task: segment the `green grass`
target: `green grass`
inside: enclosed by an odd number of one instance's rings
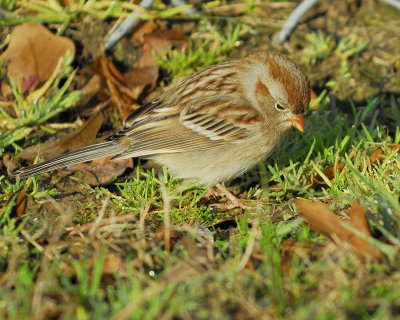
[[[165,57],[155,57],[158,64],[169,72],[172,77],[177,78],[185,76],[222,61],[227,55],[231,51],[236,47],[239,41],[240,37],[247,33],[241,24],[236,24],[234,27],[233,24],[229,24],[225,34],[221,33],[217,28],[206,21],[202,21],[198,31],[189,42],[189,47],[187,52],[176,50],[170,50]]]

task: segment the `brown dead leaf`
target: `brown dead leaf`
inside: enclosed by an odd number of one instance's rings
[[[314,188],[319,185],[326,185],[325,181],[318,172],[314,171],[311,175],[305,175],[301,176],[300,181],[301,185],[306,186],[307,184],[310,188]],[[325,167],[322,171],[325,176],[330,180],[335,179],[337,171],[341,172],[346,166],[346,164],[342,162],[338,162],[332,165]],[[279,183],[269,187],[269,190],[275,192],[279,192],[283,190],[282,185]],[[297,190],[293,189],[287,189],[287,192],[290,192],[297,195]]]
[[[22,159],[33,161],[36,157],[39,152],[44,160],[50,159],[70,151],[76,150],[80,148],[84,147],[88,145],[95,140],[98,131],[103,121],[103,116],[100,111],[99,113],[84,123],[81,127],[74,131],[66,135],[62,138],[56,141],[48,141],[41,145],[29,147],[22,151],[19,155]]]
[[[283,221],[286,221],[285,216],[289,214],[291,216],[295,216],[295,213],[293,209],[294,205],[294,198],[291,198],[282,205],[276,206],[271,206],[270,211],[270,218],[272,223]]]
[[[160,28],[164,29],[168,26],[167,25],[164,21],[159,20],[155,21],[154,19],[146,21],[143,21],[135,26],[135,30],[132,36],[132,38],[142,43],[144,42],[144,38],[145,36],[154,32],[158,29]]]
[[[42,25],[37,23],[25,23],[14,27],[12,32],[9,45],[5,52],[1,55],[9,77],[16,81],[22,81],[38,76],[40,82],[46,81],[52,74],[55,69],[60,58],[64,57],[68,49],[73,56],[75,52],[74,42],[67,38],[55,35]]]
[[[12,172],[16,170],[19,166],[19,164],[15,161],[11,160],[11,158],[9,154],[7,154],[3,156],[2,162],[9,171]]]
[[[358,201],[354,201],[348,213],[350,218],[349,224],[355,229],[367,236],[371,238],[371,235],[368,224],[365,211]],[[351,241],[354,247],[358,248],[359,251],[364,252],[369,252],[371,248],[367,241],[357,236],[353,235]]]
[[[371,236],[368,226],[365,213],[363,209],[359,203],[355,201],[350,210],[350,221],[345,221],[341,219],[333,212],[329,208],[328,204],[309,201],[301,199],[296,199],[295,201],[297,209],[314,230],[326,236],[336,243],[346,243],[357,253],[363,257],[372,256],[378,259],[382,259],[382,254],[373,247],[364,239],[360,237],[344,226],[347,225],[356,229],[367,237]]]
[[[86,182],[85,183],[93,186],[103,184],[110,182],[113,178],[122,174],[125,172],[126,168],[133,168],[133,159],[131,158],[113,161],[110,156],[105,158],[94,160],[90,162],[77,164],[69,166],[63,170],[70,172],[78,171],[82,171],[83,176],[79,179]]]
[[[170,248],[174,247],[179,238],[179,236],[176,230],[170,228],[168,229],[164,226],[157,226],[155,230],[156,231],[153,240],[158,243],[166,242],[167,241]],[[170,236],[167,239],[166,235]]]
[[[383,160],[385,155],[386,155],[386,153],[381,147],[373,151],[373,152],[367,159],[367,168],[370,168],[372,164]],[[389,145],[386,147],[390,150],[400,152],[400,144],[396,144],[398,145]],[[346,165],[343,163],[338,163],[337,166],[339,170],[342,170]],[[359,170],[363,171],[364,169],[364,163],[359,164]],[[390,170],[386,173],[390,175]],[[326,168],[327,169],[330,167]],[[325,169],[324,172],[325,174]]]
[[[20,217],[25,213],[27,205],[27,195],[26,191],[22,191],[24,192],[19,193],[15,201],[15,205],[13,208],[13,212],[12,216],[15,216]]]
[[[345,163],[341,162],[337,163],[337,164],[324,168],[323,173],[329,180],[331,180],[335,178],[337,170],[338,172],[342,171],[345,167],[346,166]],[[321,180],[319,180],[322,184],[322,178],[320,177]]]
[[[151,21],[140,24],[131,41],[138,42],[142,47],[141,58],[137,59],[136,69],[123,73],[117,69],[112,60],[104,56],[100,56],[96,58],[91,68],[90,72],[95,74],[101,77],[100,88],[96,87],[98,89],[97,96],[99,100],[103,101],[107,99],[111,96],[114,103],[118,108],[123,118],[126,116],[125,111],[132,112],[131,106],[136,102],[142,98],[144,93],[149,94],[156,86],[157,80],[159,76],[159,68],[153,57],[154,55],[165,56],[166,52],[172,48],[176,48],[181,51],[187,47],[187,42],[183,33],[180,29],[168,30],[165,23]]]

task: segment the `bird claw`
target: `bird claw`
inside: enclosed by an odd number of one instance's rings
[[[227,210],[238,208],[246,209],[250,208],[243,202],[245,201],[240,200],[236,197],[220,183],[216,183],[216,189],[211,187],[207,193],[207,194],[211,194],[215,195],[216,194],[220,196],[224,196],[229,199],[232,203],[223,203],[213,204],[210,206],[214,207]]]
[[[249,208],[244,202],[238,199],[235,200],[237,201],[233,201],[230,203],[219,203],[211,204],[210,207],[212,207],[225,210],[231,210],[236,208],[240,208],[244,210]]]

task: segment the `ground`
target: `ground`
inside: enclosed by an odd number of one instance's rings
[[[15,4],[11,1],[4,6],[5,18],[2,34],[1,115],[0,149],[2,153],[0,237],[0,318],[133,319],[173,318],[180,319],[240,318],[295,319],[390,319],[399,317],[400,300],[399,275],[400,154],[400,77],[400,11],[379,1],[320,1],[305,15],[289,38],[281,45],[276,44],[277,34],[298,2],[240,1],[193,2],[200,15],[192,18],[182,17],[184,10],[157,1],[141,23],[108,52],[101,50],[104,39],[129,4],[110,10],[112,3],[64,1],[51,5],[34,0]],[[244,57],[255,51],[275,50],[286,54],[298,63],[310,79],[315,96],[306,115],[305,133],[293,132],[271,157],[246,174],[228,183],[228,189],[250,208],[225,209],[230,200],[217,192],[178,180],[149,161],[135,159],[117,163],[102,161],[51,172],[23,181],[14,181],[8,174],[17,167],[31,164],[38,155],[38,142],[42,143],[40,153],[43,158],[50,158],[101,139],[120,127],[121,120],[141,104],[151,100],[184,76],[225,59]],[[36,25],[29,25],[29,35],[40,34],[28,46],[33,53],[34,67],[29,75],[27,58],[20,62],[13,60],[27,36],[7,35],[28,20],[42,23],[46,31]],[[40,53],[42,47],[71,53],[52,77],[58,59]],[[22,81],[20,89],[7,77],[12,75]],[[58,35],[47,42],[47,31]]]

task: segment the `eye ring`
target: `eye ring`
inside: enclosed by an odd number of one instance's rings
[[[283,107],[278,103],[275,104],[276,109],[280,111],[284,111],[286,109]]]

